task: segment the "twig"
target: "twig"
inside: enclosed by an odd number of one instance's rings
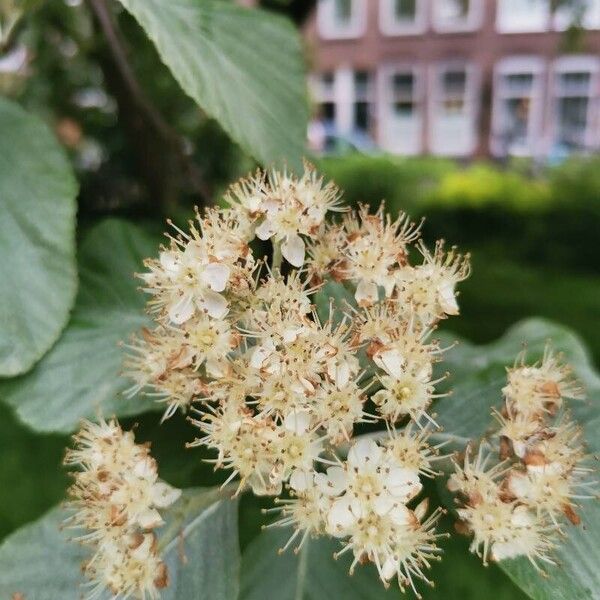
[[[130,96],[129,101],[133,102],[146,122],[156,132],[163,143],[173,151],[181,170],[187,177],[193,188],[202,198],[205,204],[210,201],[211,193],[198,168],[186,150],[183,138],[171,127],[144,92],[131,66],[124,41],[108,7],[105,0],[87,0],[91,10],[95,17],[107,43],[113,63],[123,84],[126,88]]]

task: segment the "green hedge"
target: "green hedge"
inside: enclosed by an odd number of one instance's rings
[[[417,217],[423,215],[427,217],[425,235],[429,238],[443,237],[466,248],[485,245],[487,251],[497,252],[502,258],[580,271],[598,271],[596,237],[600,228],[600,158],[575,159],[533,175],[531,165],[520,163],[509,169],[480,161],[466,166],[443,159],[424,158],[406,159],[383,156],[373,157],[354,155],[349,157],[323,159],[321,169],[339,184],[349,202],[367,201],[376,206],[384,197],[392,212],[405,210]]]
[[[319,166],[323,173],[338,183],[344,193],[347,202],[352,204],[363,202],[377,207],[383,199],[393,212],[400,207],[414,214],[419,213],[430,196],[438,187],[442,179],[456,171],[455,163],[446,159],[416,158],[406,159],[388,156],[367,156],[356,154],[345,157],[327,158],[322,160]]]

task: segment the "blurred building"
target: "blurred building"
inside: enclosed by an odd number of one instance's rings
[[[406,156],[424,153],[462,157],[512,155],[542,157],[563,156],[573,151],[592,152],[600,150],[600,0],[574,0],[557,4],[557,0],[320,0],[304,26],[312,67],[310,85],[316,112],[308,136],[316,150],[343,144],[365,150],[376,148]]]

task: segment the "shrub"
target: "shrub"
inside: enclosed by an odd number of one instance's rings
[[[469,168],[448,173],[442,179],[438,187],[429,197],[429,201],[434,205],[446,208],[455,208],[484,209],[490,207],[508,208],[519,212],[531,210],[539,210],[547,207],[551,197],[549,188],[546,181],[540,180],[529,180],[516,171],[503,171],[487,163],[477,163]]]
[[[456,162],[437,158],[400,158],[385,156],[372,157],[355,155],[342,158],[328,158],[321,161],[323,171],[345,189],[347,202],[354,203],[368,198],[385,199],[392,215],[403,209],[415,217],[427,213],[425,236],[431,239],[443,237],[469,248],[483,246],[497,256],[532,263],[583,271],[596,271],[595,233],[600,229],[600,158],[573,159],[560,166],[549,168],[535,176],[528,176],[532,165],[520,164],[505,168],[480,161],[462,169]]]
[[[437,188],[442,178],[455,171],[457,167],[454,162],[445,159],[423,158],[406,158],[386,156],[367,156],[358,154],[340,158],[325,158],[320,161],[320,167],[326,176],[334,180],[345,192],[344,196],[349,205],[367,201],[373,205],[378,205],[380,201],[385,199],[391,213],[396,213],[400,210],[406,210],[413,214],[421,211],[421,206],[432,192]]]

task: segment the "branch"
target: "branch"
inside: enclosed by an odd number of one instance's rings
[[[186,177],[194,192],[200,195],[204,203],[209,203],[211,196],[211,190],[204,180],[200,171],[186,150],[184,141],[177,131],[171,127],[144,92],[131,66],[123,38],[104,0],[87,0],[90,8],[106,41],[115,72],[103,65],[103,69],[117,101],[119,112],[127,122],[128,127],[132,133],[132,142],[140,151],[140,159],[144,171],[143,175],[152,191],[162,192],[162,203],[167,205],[176,203],[168,182],[158,182],[156,177],[167,176],[175,163]],[[147,134],[140,130],[145,126],[150,127],[165,148],[152,149],[148,147]],[[167,156],[165,150],[170,150],[172,157]],[[140,118],[144,123],[141,127]]]

